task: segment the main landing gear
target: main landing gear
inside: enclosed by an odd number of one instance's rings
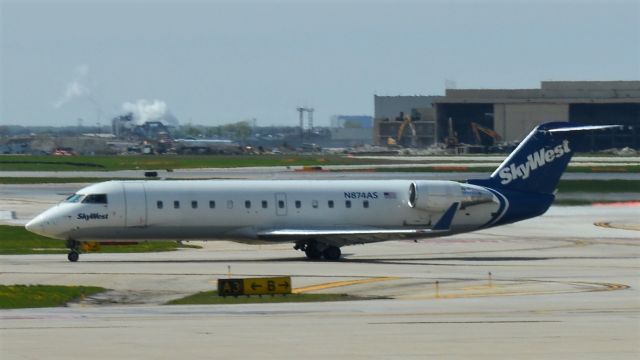
[[[70,249],[70,252],[69,252],[67,257],[69,262],[77,262],[79,258],[80,250],[80,242],[73,240],[67,240],[66,245],[66,247]]]
[[[304,251],[306,255],[309,260],[318,260],[322,258],[329,261],[338,261],[341,256],[341,251],[340,247],[323,244],[313,240],[305,242],[297,242],[293,249]]]

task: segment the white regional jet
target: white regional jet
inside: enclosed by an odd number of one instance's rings
[[[53,238],[66,240],[69,250],[68,261],[78,261],[81,242],[87,241],[230,240],[254,244],[263,243],[291,242],[310,259],[339,260],[342,246],[398,239],[417,239],[443,236],[472,231],[515,222],[543,214],[554,201],[555,188],[571,157],[583,131],[610,128],[615,126],[586,126],[565,122],[555,122],[541,125],[534,129],[488,179],[472,180],[462,183],[452,181],[366,180],[242,181],[238,180],[148,181],[109,181],[88,186],[34,218],[25,226],[29,231]]]

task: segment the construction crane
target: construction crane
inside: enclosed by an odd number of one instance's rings
[[[475,139],[478,144],[482,144],[482,139],[480,133],[481,132],[492,138],[494,142],[499,142],[503,139],[502,138],[497,132],[491,129],[482,126],[477,123],[473,122],[471,122],[471,126]]]

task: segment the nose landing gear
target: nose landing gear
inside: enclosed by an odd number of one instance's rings
[[[67,257],[70,262],[77,262],[79,258],[79,253],[76,251],[71,250],[73,251],[69,252]]]
[[[66,247],[70,249],[70,252],[69,252],[67,257],[69,262],[77,262],[79,258],[80,250],[80,242],[73,240],[67,240],[66,245]]]

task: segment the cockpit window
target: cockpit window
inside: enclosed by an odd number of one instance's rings
[[[85,195],[81,194],[73,194],[64,200],[66,201],[64,202],[72,203],[76,203],[81,201]]]
[[[105,194],[88,194],[82,201],[82,203],[101,204],[107,204],[107,195]]]

